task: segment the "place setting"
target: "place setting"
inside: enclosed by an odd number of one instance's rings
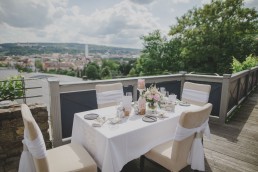
[[[152,84],[149,88],[141,87],[140,96],[138,102],[134,103],[134,107],[135,115],[145,115],[142,117],[142,121],[147,122],[155,122],[159,119],[164,119],[169,117],[168,113],[172,112],[173,113],[175,112],[176,98],[177,96],[174,94],[169,94],[169,92],[163,87],[157,88],[155,84]],[[143,84],[139,84],[137,85],[141,85]]]

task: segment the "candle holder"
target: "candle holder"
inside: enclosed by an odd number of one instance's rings
[[[139,92],[140,96],[142,96],[142,94],[145,89],[141,89],[137,88],[137,89]]]
[[[146,101],[144,97],[143,96],[143,91],[146,89],[138,89],[140,94],[138,101],[139,114],[142,115],[144,115],[146,112]]]

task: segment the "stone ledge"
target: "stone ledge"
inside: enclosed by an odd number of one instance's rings
[[[23,139],[24,126],[21,113],[21,108],[19,104],[12,104],[8,106],[0,107],[0,136],[1,140],[0,141],[0,171],[6,172],[9,171],[17,171],[19,163],[20,156],[23,149],[22,139]],[[32,104],[28,105],[31,110],[32,114],[39,126],[42,132],[46,145],[47,149],[52,148],[52,144],[49,139],[49,135],[48,128],[49,130],[48,116],[47,107],[43,104],[39,104],[35,103],[37,104]]]

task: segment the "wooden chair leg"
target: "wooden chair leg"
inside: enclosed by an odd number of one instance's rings
[[[143,154],[140,158],[140,172],[143,172],[144,170],[144,164],[145,158]]]

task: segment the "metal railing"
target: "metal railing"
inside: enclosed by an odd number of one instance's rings
[[[210,121],[222,124],[224,124],[227,118],[232,112],[250,93],[257,85],[258,81],[258,67],[257,67],[234,74],[225,74],[222,76],[200,75],[192,74],[180,74],[166,75],[142,77],[123,78],[119,79],[72,82],[61,82],[49,78],[50,104],[50,115],[53,128],[53,145],[55,146],[62,145],[67,139],[71,133],[74,113],[87,110],[93,109],[97,107],[96,102],[96,97],[95,86],[98,84],[106,84],[120,82],[124,85],[124,92],[129,89],[133,92],[133,100],[136,101],[138,96],[137,89],[137,80],[140,78],[144,78],[147,85],[155,82],[158,87],[165,86],[168,91],[176,93],[180,99],[181,97],[182,89],[185,81],[208,84],[211,84],[211,90],[209,102],[213,104],[213,110],[210,117]]]
[[[15,91],[20,91],[21,89],[22,93],[22,96],[17,96],[13,98],[9,98],[3,99],[0,98],[0,101],[9,100],[17,100],[22,99],[25,104],[27,103],[27,100],[25,99],[32,98],[41,97],[44,95],[36,95],[26,96],[26,92],[27,90],[38,89],[42,88],[41,86],[35,87],[36,86],[32,87],[26,87],[26,81],[34,80],[38,80],[36,79],[24,79],[24,77],[20,78],[22,79],[5,80],[1,80],[0,83],[1,84],[7,82],[13,82],[13,84],[16,82],[21,82],[22,86],[22,88],[14,88]]]

